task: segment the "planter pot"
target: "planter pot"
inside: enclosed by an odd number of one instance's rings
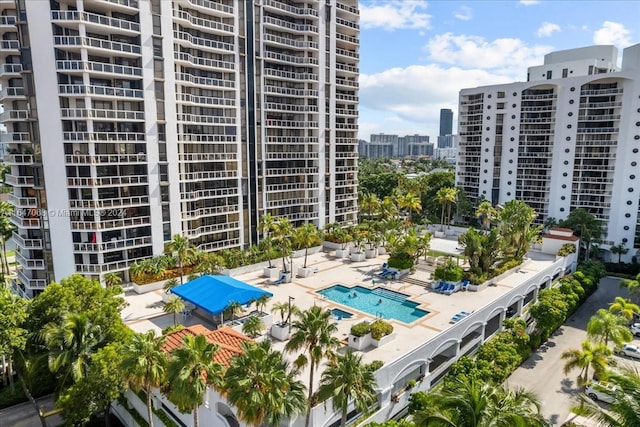
[[[365,252],[365,258],[369,259],[374,258],[377,256],[377,252],[376,249],[366,249]]]
[[[292,279],[292,273],[290,272],[286,272],[288,273],[283,273],[281,274],[285,277],[284,282],[285,283],[290,283]]]
[[[387,253],[386,248],[384,246],[380,246],[376,249],[378,250],[378,255],[386,255]]]
[[[280,276],[280,270],[278,267],[274,267],[268,268],[270,267],[265,267],[263,270],[263,276],[271,280],[277,280]]]
[[[152,292],[158,290],[162,290],[164,286],[165,280],[162,281],[160,281],[147,284],[143,285],[139,285],[135,283],[132,283],[132,287],[135,293],[137,294],[142,294]]]
[[[306,278],[312,276],[316,270],[315,268],[302,268],[302,267],[298,269],[297,274],[298,277]]]
[[[349,250],[347,249],[339,249],[335,251],[335,254],[336,258],[341,259],[345,258],[349,253]]]
[[[290,328],[288,324],[273,324],[270,329],[271,336],[281,341],[285,341],[289,339],[291,335]]]
[[[379,347],[395,339],[395,334],[392,333],[392,334],[384,336],[379,340],[371,339],[371,344],[375,347]]]
[[[435,237],[438,238],[444,238],[445,234],[445,232],[443,231],[435,231],[434,234]]]
[[[356,252],[351,254],[351,261],[356,262],[364,261],[366,259],[365,254],[364,252]]]
[[[348,346],[353,349],[358,351],[362,351],[371,345],[372,341],[371,335],[370,333],[360,337],[350,334],[349,333],[348,340]]]

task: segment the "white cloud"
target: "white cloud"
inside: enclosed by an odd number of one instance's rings
[[[430,25],[431,15],[423,12],[427,7],[426,1],[422,0],[417,0],[413,1],[381,1],[373,2],[369,5],[362,1],[359,6],[360,10],[360,25],[364,28],[380,28],[384,30],[391,31],[398,29],[429,29]]]
[[[509,76],[513,79],[523,76],[529,66],[542,63],[543,56],[551,51],[552,47],[539,45],[528,46],[522,40],[514,38],[503,38],[489,41],[479,36],[457,35],[446,33],[432,37],[424,48],[428,52],[430,60],[445,64],[450,64],[465,68],[475,68],[489,70],[496,74]]]
[[[600,29],[596,30],[593,35],[593,40],[595,44],[604,45],[614,45],[618,47],[626,47],[630,45],[631,41],[629,37],[631,32],[622,24],[609,21],[604,21]]]
[[[521,4],[524,6],[528,6],[535,5],[540,3],[540,0],[520,0],[520,4]]]
[[[460,20],[467,21],[471,19],[472,17],[472,10],[470,7],[466,6],[462,6],[458,8],[458,9],[454,14],[455,17]]]
[[[540,37],[549,37],[555,32],[559,32],[561,31],[561,27],[557,24],[548,22],[543,22],[541,26],[538,28],[537,32],[537,36]]]

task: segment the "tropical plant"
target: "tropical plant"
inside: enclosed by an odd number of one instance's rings
[[[271,299],[271,296],[267,294],[262,294],[261,296],[256,299],[255,298],[256,309],[259,313],[263,313],[269,300]]]
[[[444,187],[439,190],[436,194],[436,199],[441,206],[441,231],[444,231],[444,228],[447,224],[451,216],[451,208],[456,202],[458,193],[458,189],[454,187]]]
[[[13,210],[13,209],[10,203],[4,201],[0,201],[0,223],[0,257],[1,255],[0,263],[1,267],[0,272],[4,275],[9,275],[10,271],[7,256],[6,243],[12,236],[13,232],[16,228],[10,220],[10,215],[7,214]]]
[[[88,369],[90,357],[104,342],[105,338],[104,332],[100,326],[92,323],[87,315],[83,314],[67,314],[60,324],[49,324],[44,331],[44,340],[49,354],[48,361],[50,370],[55,373],[62,371],[61,384],[66,384],[70,375],[74,382],[84,377]]]
[[[589,260],[591,245],[599,240],[602,235],[602,229],[600,220],[583,208],[579,208],[570,212],[570,213],[566,219],[560,223],[561,226],[572,229],[577,236],[579,236],[582,241],[585,245],[585,260]]]
[[[605,343],[594,344],[588,340],[584,340],[581,345],[581,349],[570,349],[563,352],[561,358],[567,361],[562,371],[565,375],[575,369],[580,369],[580,373],[578,377],[578,384],[583,386],[589,382],[589,367],[593,368],[595,374],[601,377],[605,372],[607,367],[608,359],[612,352]]]
[[[461,377],[453,381],[447,386],[426,395],[426,402],[412,414],[412,418],[417,426],[483,427],[488,426],[513,426],[544,427],[548,425],[540,413],[540,406],[539,402],[533,393],[523,389],[507,390],[500,386],[465,377]]]
[[[587,325],[587,334],[589,338],[593,338],[607,345],[611,340],[616,347],[621,347],[624,343],[632,341],[633,337],[628,327],[626,318],[613,312],[603,309],[599,309],[591,318]]]
[[[614,298],[614,302],[610,304],[609,309],[610,312],[618,314],[625,318],[628,322],[629,321],[633,320],[634,316],[640,314],[640,306],[633,303],[628,299],[619,296]]]
[[[110,272],[104,275],[104,282],[106,287],[111,287],[120,286],[122,283],[122,278],[118,273],[112,272]]]
[[[136,391],[144,390],[146,395],[147,417],[150,427],[153,427],[153,417],[152,394],[153,388],[158,387],[164,383],[167,366],[167,358],[166,354],[162,348],[166,338],[163,336],[156,338],[154,331],[149,331],[145,333],[138,333],[134,334],[130,343],[125,347],[124,356],[122,362],[122,372],[124,377],[131,388]]]
[[[171,354],[168,367],[166,394],[169,400],[178,407],[179,411],[183,413],[193,412],[193,427],[199,427],[199,408],[202,404],[208,387],[212,386],[217,390],[221,389],[224,371],[224,366],[214,361],[214,356],[218,349],[217,345],[209,342],[204,335],[200,334],[196,336],[188,335],[183,336],[182,346],[175,349]]]
[[[296,306],[291,304],[292,303],[285,301],[280,302],[273,303],[272,309],[272,313],[276,313],[276,312],[280,314],[281,320],[280,325],[285,325],[290,322],[291,316],[296,315],[300,313],[300,309]]]
[[[621,256],[626,254],[629,252],[629,248],[626,248],[626,243],[624,242],[619,243],[619,244],[611,246],[610,250],[613,255],[617,254],[618,256],[618,263],[621,263]]]
[[[185,302],[179,297],[175,296],[171,298],[166,302],[163,308],[163,312],[168,313],[172,313],[173,315],[174,325],[178,324],[177,323],[176,315],[181,312],[185,310]]]
[[[470,268],[473,270],[484,273],[488,272],[495,263],[502,257],[503,237],[498,228],[493,228],[485,233],[480,232],[471,227],[468,231],[460,235],[457,242],[463,247],[463,254],[468,260]]]
[[[640,304],[640,273],[633,279],[625,279],[620,282],[620,287],[628,289],[630,295],[635,296],[636,301]]]
[[[184,271],[184,267],[186,263],[193,259],[195,255],[195,250],[192,246],[188,238],[184,236],[180,235],[174,235],[172,239],[167,246],[168,251],[176,254],[180,276],[180,283],[183,284]]]
[[[353,400],[356,408],[362,412],[366,412],[372,404],[376,402],[375,388],[377,384],[372,370],[362,362],[362,356],[354,354],[349,348],[344,355],[340,355],[330,360],[327,367],[322,374],[318,391],[318,396],[321,401],[333,397],[333,407],[341,411],[341,427],[346,426],[349,403]]]
[[[261,318],[257,316],[252,315],[247,318],[244,322],[242,326],[242,332],[251,338],[255,339],[261,335],[265,327],[265,325]]]
[[[258,226],[258,230],[263,234],[263,240],[265,241],[266,251],[268,259],[268,264],[269,268],[272,268],[271,258],[272,254],[271,244],[272,246],[271,234],[274,229],[276,223],[276,219],[269,213],[266,213],[260,217]]]
[[[505,203],[498,213],[498,217],[500,222],[500,233],[502,234],[504,244],[503,251],[508,255],[516,259],[521,260],[529,249],[532,242],[539,240],[542,226],[532,226],[537,214],[534,209],[528,206],[525,202],[513,199]]]
[[[399,208],[408,210],[408,220],[412,222],[413,213],[414,211],[418,213],[421,212],[422,208],[420,197],[412,192],[408,192],[402,196],[398,198]]]
[[[380,208],[381,202],[375,193],[368,192],[364,192],[360,194],[359,200],[360,214],[369,218],[370,218],[378,214]]]
[[[314,223],[308,222],[293,230],[293,239],[296,244],[305,249],[305,253],[304,262],[303,268],[307,268],[307,264],[308,248],[316,244],[320,244],[320,234]]]
[[[497,215],[497,211],[488,200],[483,200],[478,206],[475,212],[475,216],[480,220],[481,224],[483,230],[487,231],[489,228],[492,221],[494,221]]]
[[[340,345],[338,340],[334,335],[337,331],[337,327],[332,323],[333,315],[330,310],[323,310],[321,307],[314,305],[310,309],[303,311],[297,315],[297,320],[293,322],[293,327],[295,331],[284,348],[288,352],[302,351],[295,361],[296,367],[301,368],[309,364],[308,405],[305,420],[305,427],[309,427],[311,409],[314,403],[313,394],[314,375],[316,370],[324,358],[330,358],[334,357],[334,351]]]
[[[238,315],[243,311],[242,305],[239,302],[235,301],[230,301],[223,311],[224,315],[224,317],[228,319],[235,320]]]
[[[204,253],[200,253],[198,257],[198,263],[193,271],[205,275],[214,275],[219,273],[221,268],[224,267],[224,259],[219,254],[212,252],[206,252]]]
[[[297,374],[295,370],[290,369],[281,352],[273,350],[269,341],[264,341],[258,344],[245,342],[241,344],[243,352],[233,357],[224,377],[222,391],[226,396],[227,400],[237,408],[239,418],[250,425],[257,426],[265,425],[276,427],[285,419],[290,419],[305,410],[306,404],[304,392],[305,388],[302,382],[296,379]]]
[[[28,301],[11,292],[8,288],[0,287],[0,355],[2,355],[2,383],[7,385],[7,378],[12,389],[13,389],[13,376],[6,373],[13,372],[13,356],[14,352],[24,350],[27,342],[27,335],[28,331],[23,327],[25,321],[28,317],[27,310]]]
[[[459,267],[449,256],[443,265],[436,267],[433,275],[434,279],[439,280],[456,283],[463,279],[464,273],[463,269]]]
[[[545,232],[547,232],[552,228],[556,227],[558,224],[557,218],[553,217],[546,217],[543,223],[543,228]]]
[[[284,217],[279,217],[273,226],[272,231],[274,241],[278,244],[282,256],[283,268],[283,273],[288,273],[287,263],[286,258],[292,255],[292,239],[293,227],[288,218]]]
[[[163,286],[163,289],[166,294],[169,294],[171,290],[172,289],[179,285],[177,278],[173,278],[166,281]]]

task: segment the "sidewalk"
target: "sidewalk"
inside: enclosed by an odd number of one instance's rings
[[[24,403],[0,410],[0,427],[37,427],[41,426],[41,422],[34,407],[31,402]],[[40,405],[43,412],[47,412],[55,409],[54,395],[49,395],[36,400]],[[60,414],[56,414],[47,418],[47,425],[51,427],[55,427],[63,425],[63,420]]]

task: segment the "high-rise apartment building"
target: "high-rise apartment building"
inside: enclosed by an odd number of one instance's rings
[[[18,272],[17,287],[28,296],[44,288],[48,282],[78,272],[98,280],[111,271],[125,275],[130,263],[163,252],[165,244],[174,234],[185,234],[198,249],[211,250],[246,246],[257,242],[256,224],[263,213],[287,217],[296,225],[309,221],[321,227],[330,222],[355,223],[357,212],[357,154],[359,15],[357,0],[253,0],[62,0],[56,1],[0,0],[0,101],[6,108],[0,119],[9,132],[0,138],[8,145],[11,170],[6,181],[14,187],[9,201],[16,207],[10,219],[16,226]]]
[[[440,129],[439,136],[451,135],[453,131],[453,111],[450,109],[440,109]],[[444,148],[443,146],[439,148]]]
[[[371,134],[369,142],[363,141],[359,146],[359,152],[361,156],[369,158],[392,158],[431,156],[433,155],[433,145],[429,141],[429,136],[416,134],[400,137],[394,134]]]
[[[640,143],[640,44],[624,49],[621,70],[616,66],[617,50],[614,46],[595,46],[552,53],[546,56],[543,65],[529,68],[528,81],[461,90],[459,101],[459,156],[457,164],[457,184],[463,188],[472,203],[477,204],[481,198],[499,204],[515,198],[526,202],[538,212],[538,221],[542,222],[549,216],[561,221],[575,208],[584,208],[601,220],[603,225],[602,248],[623,242],[629,248],[640,248],[639,178]],[[632,249],[626,257],[630,257],[636,252]]]

